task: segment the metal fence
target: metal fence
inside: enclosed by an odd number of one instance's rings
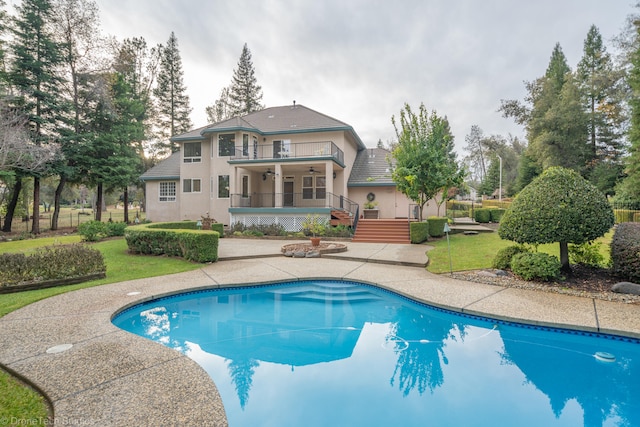
[[[96,214],[90,209],[66,209],[62,208],[58,220],[58,229],[75,229],[82,223],[94,220]],[[11,230],[12,233],[30,233],[32,230],[33,221],[32,217],[26,217],[13,218]],[[102,222],[112,221],[113,222],[122,222],[124,219],[124,209],[116,209],[102,212]],[[52,220],[53,212],[48,211],[40,213],[39,227],[41,232],[51,231],[52,226]],[[137,217],[140,221],[144,219],[145,213],[137,209],[129,209],[129,220],[132,221]],[[5,225],[5,217],[0,217],[0,229]]]

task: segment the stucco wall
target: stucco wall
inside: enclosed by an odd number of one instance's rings
[[[177,188],[175,202],[159,202],[159,181],[146,181],[146,196],[145,200],[146,204],[145,209],[146,215],[146,219],[155,222],[175,221],[180,215],[180,192]],[[175,181],[177,186],[179,186],[179,182]]]
[[[361,187],[350,187],[348,198],[359,204],[361,213],[367,200],[367,194],[372,193],[375,197],[375,202],[379,202],[376,207],[379,211],[379,218],[404,218],[413,213],[409,211],[409,204],[416,204],[403,194],[397,191],[394,186],[363,186]],[[437,214],[435,201],[430,200],[423,210],[423,218]]]

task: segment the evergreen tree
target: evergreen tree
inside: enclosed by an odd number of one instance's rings
[[[215,123],[226,120],[231,117],[231,108],[229,95],[230,87],[226,87],[221,90],[219,99],[215,101],[214,105],[206,107],[205,111],[208,119],[208,123]]]
[[[192,125],[189,115],[191,111],[189,100],[183,80],[182,62],[178,48],[178,42],[174,32],[172,32],[166,46],[161,48],[160,64],[156,87],[153,92],[157,103],[157,120],[156,125],[161,146],[166,151],[174,152],[178,150],[178,145],[170,141],[171,136],[189,131]]]
[[[6,5],[5,0],[0,0],[0,97],[4,97],[7,92],[6,83],[6,71],[5,56],[6,58],[4,36],[7,26],[7,14],[5,9]]]
[[[630,143],[629,154],[626,160],[626,166],[625,170],[626,176],[616,189],[616,199],[625,202],[640,202],[640,21],[634,21],[636,31],[635,48],[631,55],[631,67],[628,77],[628,81],[631,91],[629,102],[630,110],[630,126],[628,134],[628,139]]]
[[[59,138],[61,127],[60,120],[64,107],[59,91],[61,80],[56,73],[60,63],[59,46],[54,40],[51,30],[51,17],[52,9],[50,0],[24,0],[17,8],[18,17],[14,21],[12,47],[14,59],[9,72],[9,80],[17,95],[17,105],[27,116],[32,141],[38,145],[56,142]],[[32,233],[39,234],[40,178],[48,173],[48,168],[43,168],[40,172],[34,173],[33,212]]]
[[[144,105],[133,97],[132,89],[123,76],[117,72],[99,76],[95,81],[95,86],[106,88],[106,93],[102,93],[94,100],[92,113],[87,136],[77,148],[75,155],[88,184],[97,186],[96,220],[101,220],[101,208],[104,189],[123,189],[135,179],[141,171],[141,163],[140,158],[132,142],[141,139],[144,129],[142,121],[144,114]],[[100,89],[94,92],[99,93]]]
[[[61,70],[65,77],[62,87],[63,95],[70,101],[70,113],[68,119],[71,128],[61,140],[62,151],[67,154],[67,161],[58,165],[57,172],[60,178],[54,194],[54,208],[51,224],[52,231],[57,229],[60,210],[60,199],[65,186],[68,181],[75,182],[79,179],[72,154],[74,144],[77,144],[83,131],[82,121],[85,114],[86,100],[82,97],[83,91],[82,85],[87,82],[86,76],[96,71],[99,66],[98,53],[101,42],[99,35],[99,20],[97,4],[92,0],[53,0],[53,33],[60,45],[61,61],[64,66]]]
[[[577,79],[581,89],[584,104],[587,112],[588,142],[590,149],[587,175],[593,184],[606,194],[612,194],[616,182],[622,171],[622,156],[624,149],[623,129],[626,118],[624,113],[623,100],[624,92],[622,84],[622,71],[615,68],[610,56],[607,52],[597,27],[591,26],[584,43],[584,53],[577,69]]]
[[[145,39],[141,37],[130,39],[126,39],[118,46],[113,66],[114,70],[122,75],[126,82],[130,85],[133,97],[144,105],[145,111],[144,126],[145,134],[141,141],[136,141],[137,151],[141,154],[145,170],[149,169],[160,161],[163,148],[147,139],[151,136],[153,127],[152,118],[156,116],[152,98],[153,87],[159,66],[162,45],[149,49]]]
[[[234,72],[229,92],[229,99],[231,113],[231,117],[245,115],[265,108],[261,103],[262,99],[262,88],[257,83],[250,50],[245,42],[237,67]]]

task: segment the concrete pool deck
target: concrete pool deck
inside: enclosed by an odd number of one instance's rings
[[[640,338],[640,306],[623,303],[467,282],[429,273],[423,267],[426,263],[425,246],[366,243],[348,243],[348,252],[317,258],[287,258],[279,254],[280,247],[291,241],[222,239],[219,250],[220,261],[186,273],[123,282],[78,290],[39,301],[0,318],[0,363],[31,382],[44,392],[53,404],[56,423],[63,425],[92,425],[115,426],[144,425],[178,425],[227,426],[224,408],[215,385],[201,367],[181,353],[119,329],[111,323],[112,316],[124,307],[163,295],[199,288],[212,288],[315,278],[355,280],[376,285],[433,305],[461,312],[542,325],[601,332]],[[55,354],[46,351],[64,344],[73,344],[70,349]]]

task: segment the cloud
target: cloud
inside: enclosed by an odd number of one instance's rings
[[[200,126],[206,123],[204,108],[216,100],[222,88],[229,84],[244,43],[251,49],[258,82],[262,87],[267,107],[297,102],[351,124],[367,145],[375,145],[380,138],[385,142],[395,137],[390,116],[397,115],[405,102],[417,107],[421,102],[450,119],[459,152],[472,125],[478,124],[486,134],[523,134],[522,129],[496,112],[501,99],[523,99],[526,93],[523,82],[532,80],[544,74],[554,43],[560,42],[572,68],[582,56],[582,46],[590,25],[598,26],[610,52],[614,49],[609,40],[620,33],[628,14],[634,13],[633,5],[624,0],[540,0],[532,2],[501,0],[459,0],[452,2],[441,0],[401,0],[397,1],[335,0],[315,1],[258,0],[211,1],[139,0],[124,3],[119,0],[99,0],[104,32],[119,37],[143,36],[150,45],[165,43],[173,30],[178,39],[195,125]]]

